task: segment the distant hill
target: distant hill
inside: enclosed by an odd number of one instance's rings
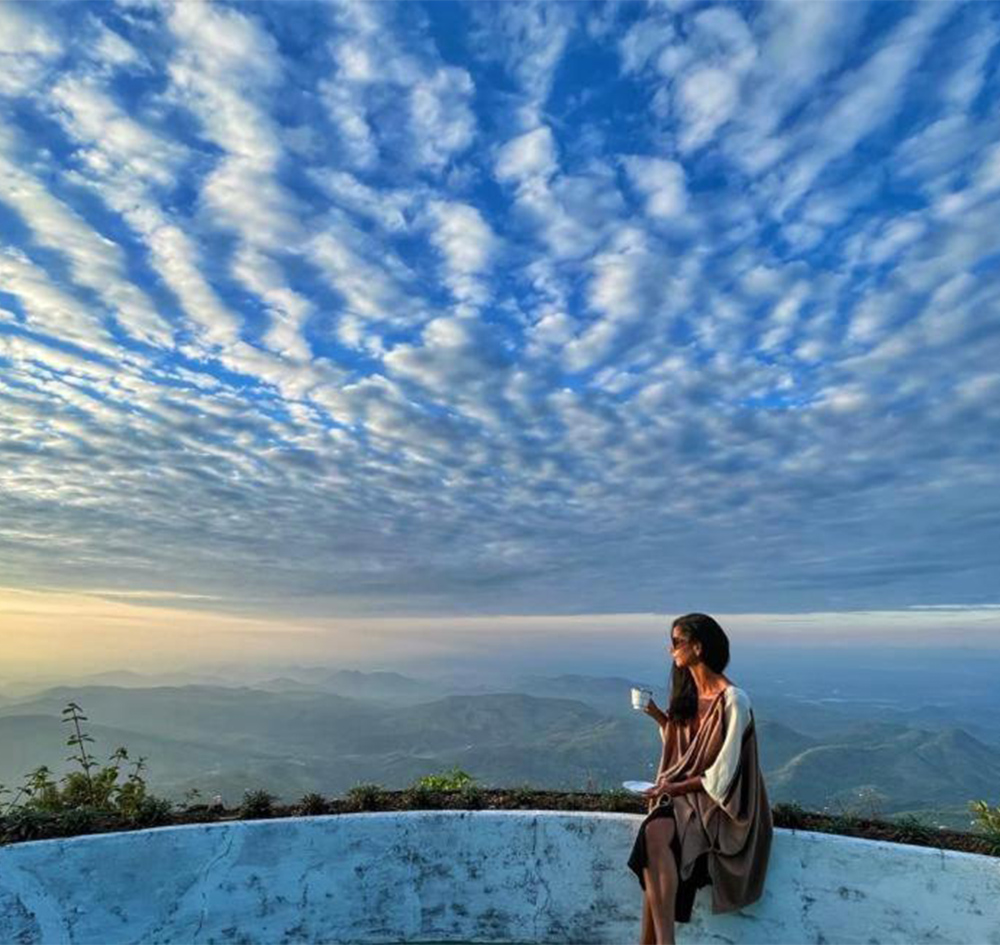
[[[349,698],[394,704],[411,704],[434,699],[442,695],[440,688],[434,684],[411,678],[395,672],[365,672],[353,670],[338,670],[318,679],[316,684],[327,690]]]
[[[121,743],[135,756],[147,755],[150,788],[178,800],[189,786],[237,804],[246,788],[262,788],[290,802],[310,791],[335,795],[364,780],[399,789],[419,777],[458,765],[489,787],[530,783],[537,787],[575,790],[618,787],[623,779],[651,777],[661,750],[658,729],[647,716],[620,705],[631,681],[615,678],[557,677],[551,686],[530,682],[531,694],[521,692],[451,695],[410,704],[372,701],[312,689],[282,688],[277,676],[274,692],[244,687],[183,686],[142,689],[104,686],[57,687],[16,703],[0,705],[0,780],[10,788],[41,763],[63,772],[71,768],[61,711],[70,698],[83,706],[102,761]],[[1000,752],[956,726],[930,731],[811,704],[799,711],[780,698],[781,716],[769,715],[768,700],[754,699],[761,759],[772,803],[794,800],[810,808],[856,803],[859,789],[877,791],[884,814],[923,811],[958,829],[968,829],[967,800],[1000,801]],[[412,699],[419,690],[389,675],[375,682],[348,676],[368,693],[393,691]],[[556,692],[583,694],[587,699],[555,697]],[[613,701],[617,711],[601,710]]]
[[[807,807],[821,807],[839,800],[850,801],[861,787],[870,787],[884,796],[883,810],[888,813],[903,810],[953,805],[957,797],[968,799],[991,799],[995,804],[1000,783],[1000,753],[976,740],[959,728],[938,732],[902,730],[888,738],[863,741],[853,738],[840,743],[820,745],[805,750],[768,775],[768,782],[774,796],[797,801]]]
[[[926,705],[910,710],[893,710],[882,713],[882,719],[915,728],[941,730],[957,727],[966,731],[979,741],[1000,750],[1000,708],[986,705],[967,706],[943,705]]]
[[[449,696],[436,701],[411,707],[405,714],[393,715],[385,720],[392,732],[415,746],[437,747],[472,740],[483,745],[513,742],[525,745],[536,744],[540,739],[572,735],[602,720],[602,714],[584,703],[566,699],[532,696],[516,693],[499,693],[479,696]]]
[[[156,686],[202,685],[225,686],[235,686],[239,684],[211,674],[197,674],[182,672],[176,672],[152,674],[145,674],[127,670],[116,670],[83,676],[79,680],[74,680],[73,685],[102,685],[126,688],[150,688]]]
[[[531,776],[540,787],[582,787],[600,770],[605,787],[638,775],[660,752],[657,727],[646,717],[616,723],[585,704],[562,699],[542,699],[517,693],[480,696],[451,696],[405,709],[377,706],[324,693],[263,693],[255,690],[190,687],[138,690],[104,687],[56,688],[26,702],[0,708],[0,721],[11,725],[18,718],[43,716],[51,720],[9,735],[37,746],[38,754],[19,754],[8,779],[20,781],[27,762],[50,763],[63,755],[58,717],[69,698],[81,704],[88,718],[87,731],[109,730],[133,752],[153,735],[165,740],[151,780],[175,793],[193,784],[211,793],[250,783],[291,799],[310,789],[337,793],[362,780],[375,780],[387,787],[403,787],[417,777],[459,764],[484,783],[518,783]],[[186,743],[199,746],[198,767],[177,765],[173,746]]]
[[[183,672],[169,672],[154,674],[145,674],[127,670],[113,670],[74,677],[71,681],[64,678],[52,678],[5,680],[0,683],[0,704],[24,700],[45,691],[61,687],[98,686],[112,686],[116,688],[135,688],[147,689],[161,686],[206,685],[234,689],[242,684],[235,681],[210,674],[199,674]]]
[[[772,721],[762,718],[756,718],[756,724],[761,767],[766,772],[780,768],[801,753],[817,745],[817,740],[800,733],[779,722]]]
[[[516,691],[525,692],[538,696],[573,699],[593,706],[606,714],[630,716],[639,714],[631,707],[631,689],[635,686],[650,688],[654,693],[654,699],[661,708],[666,708],[667,698],[665,681],[656,684],[647,680],[635,680],[622,677],[599,677],[565,674],[557,676],[525,676],[518,678],[511,688]]]
[[[149,783],[170,784],[186,779],[201,782],[224,769],[236,769],[249,763],[256,765],[270,760],[243,749],[229,749],[217,745],[205,746],[192,741],[183,741],[87,722],[82,727],[95,741],[87,744],[88,751],[101,768],[109,763],[110,756],[120,745],[127,748],[130,760],[121,765],[120,782],[133,770],[131,763],[144,756],[146,760],[142,775]],[[59,717],[44,715],[18,715],[0,718],[0,742],[5,748],[0,754],[0,783],[16,791],[26,775],[42,765],[48,766],[57,780],[70,771],[81,770],[78,762],[70,759],[76,748],[65,743],[73,729]]]
[[[324,687],[316,683],[308,683],[287,677],[275,677],[254,682],[249,688],[256,690],[268,692],[319,692],[326,691]]]
[[[311,673],[304,679],[287,675],[253,682],[251,688],[274,692],[293,691],[328,692],[359,701],[397,706],[406,706],[434,700],[448,694],[484,694],[492,690],[478,685],[445,684],[412,678],[399,673],[386,671],[362,671],[346,669]]]
[[[69,699],[79,703],[90,720],[138,732],[205,744],[215,744],[231,748],[239,746],[266,751],[272,746],[285,753],[308,749],[324,741],[335,751],[338,741],[354,742],[358,722],[372,712],[368,705],[328,693],[269,693],[244,687],[226,688],[205,686],[159,687],[148,689],[125,689],[101,686],[65,687],[56,687],[19,703],[0,707],[0,715],[46,714],[58,717]]]

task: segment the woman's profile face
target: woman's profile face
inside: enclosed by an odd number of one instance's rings
[[[670,630],[670,641],[668,645],[670,653],[675,665],[681,668],[689,666],[695,659],[696,654],[694,642],[682,628],[675,626]]]

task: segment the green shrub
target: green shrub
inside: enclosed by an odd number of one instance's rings
[[[615,812],[619,810],[624,806],[628,806],[634,795],[630,794],[625,788],[616,787],[601,792],[598,801],[598,807],[601,811],[610,812]]]
[[[777,822],[779,819],[782,825],[789,828],[801,828],[806,822],[807,811],[795,801],[792,802],[780,803],[775,804],[772,809],[772,815]]]
[[[79,806],[61,812],[55,815],[54,826],[57,832],[63,836],[73,836],[95,832],[97,826],[106,815],[102,818],[102,811],[93,807]]]
[[[434,791],[457,791],[474,782],[474,778],[456,766],[448,772],[426,776],[416,781],[414,786]]]
[[[372,783],[360,783],[349,789],[347,797],[352,806],[363,811],[372,811],[378,809],[383,790],[380,785]]]
[[[855,805],[854,810],[857,816],[872,820],[879,819],[882,815],[885,803],[888,799],[888,796],[871,785],[859,788],[855,794]]]
[[[152,827],[171,823],[173,819],[174,805],[168,799],[147,795],[140,800],[130,818],[131,825],[137,827]]]
[[[78,751],[66,760],[77,760],[82,770],[69,772],[57,783],[48,765],[42,765],[27,775],[17,793],[2,812],[6,816],[19,809],[51,814],[73,814],[62,821],[70,830],[75,822],[83,833],[97,813],[118,815],[129,823],[164,822],[172,810],[172,803],[148,794],[141,772],[146,764],[143,757],[129,763],[135,766],[123,781],[119,782],[122,762],[129,762],[128,750],[120,746],[108,757],[109,764],[101,768],[88,751],[86,746],[94,740],[80,728],[80,722],[88,720],[76,703],[70,701],[62,714],[68,716],[62,720],[74,725],[74,733],[65,743]],[[9,789],[0,786],[0,793],[10,794]]]
[[[831,811],[829,806],[823,806],[820,818],[813,828],[818,832],[837,834],[850,834],[858,824],[858,819],[849,806],[844,803],[842,799],[838,798],[834,802],[835,810]]]
[[[900,839],[923,844],[931,842],[936,837],[936,832],[933,827],[916,816],[908,813],[893,822]]]
[[[510,789],[510,794],[512,802],[517,806],[526,806],[535,802],[536,796],[538,792],[529,784],[521,784]]]
[[[483,788],[470,782],[459,789],[459,796],[464,806],[470,809],[482,809],[486,800],[486,793]]]
[[[402,800],[406,808],[414,810],[427,809],[435,809],[439,807],[440,791],[420,782],[416,782],[404,791]]]
[[[472,792],[476,780],[470,775],[456,766],[449,771],[425,776],[414,781],[404,792],[403,801],[409,809],[439,809],[442,805],[441,793],[457,794],[467,800],[471,798],[474,802],[482,796]]]
[[[979,828],[985,836],[987,844],[994,855],[1000,855],[1000,806],[992,808],[983,800],[969,802],[969,808],[976,816],[976,820],[972,823]]]
[[[303,815],[312,816],[325,814],[329,812],[329,803],[323,796],[314,792],[304,795],[299,802],[299,807]]]
[[[54,832],[54,828],[59,816],[50,812],[41,811],[21,806],[11,809],[0,821],[0,842],[5,843],[34,840],[46,836],[51,836]]]
[[[246,819],[255,819],[268,818],[274,816],[273,804],[278,798],[265,790],[261,789],[253,791],[246,790],[239,811],[240,817]]]

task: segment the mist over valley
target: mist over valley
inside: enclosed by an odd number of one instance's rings
[[[420,777],[457,766],[488,787],[528,785],[538,789],[609,790],[629,778],[648,778],[655,770],[661,746],[655,722],[629,707],[630,686],[649,685],[658,704],[667,706],[667,677],[648,672],[619,676],[521,673],[493,686],[473,679],[419,678],[402,672],[292,666],[227,678],[220,674],[107,672],[53,686],[9,681],[0,692],[0,782],[12,788],[35,767],[46,763],[58,777],[76,766],[63,758],[67,729],[60,712],[71,699],[83,707],[94,756],[102,763],[121,744],[133,759],[145,756],[148,789],[178,802],[194,787],[205,797],[221,794],[228,805],[239,804],[245,790],[265,789],[288,804],[313,791],[332,797],[362,782],[399,790]],[[995,690],[997,655],[911,655],[851,668],[849,656],[800,652],[781,655],[746,653],[726,674],[750,694],[758,726],[762,765],[772,803],[796,802],[810,810],[849,810],[895,817],[913,813],[953,829],[969,829],[968,800],[992,800],[1000,780],[1000,695]]]

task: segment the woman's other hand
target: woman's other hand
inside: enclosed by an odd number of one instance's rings
[[[661,774],[655,783],[652,787],[643,792],[643,796],[647,799],[658,799],[663,795],[671,795],[673,785],[664,774]]]

